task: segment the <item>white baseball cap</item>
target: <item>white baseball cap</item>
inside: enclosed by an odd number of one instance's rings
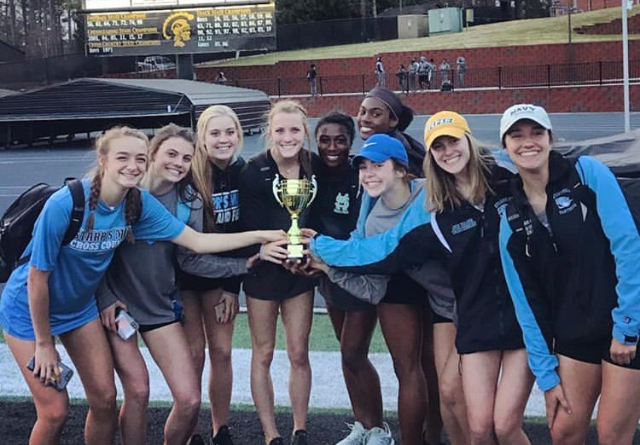
[[[517,122],[524,119],[532,120],[548,130],[552,130],[552,126],[548,114],[544,108],[531,104],[516,104],[507,109],[502,116],[500,124],[500,140],[504,142],[504,136],[513,125]]]

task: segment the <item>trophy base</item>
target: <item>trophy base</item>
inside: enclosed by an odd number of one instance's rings
[[[287,261],[290,262],[299,262],[303,260],[304,256],[303,251],[305,247],[301,244],[289,244],[287,247],[288,254]]]

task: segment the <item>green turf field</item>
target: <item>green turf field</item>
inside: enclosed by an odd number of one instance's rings
[[[412,39],[399,39],[386,41],[316,48],[294,51],[268,53],[264,55],[245,57],[235,60],[226,60],[202,64],[198,66],[243,66],[273,64],[280,61],[297,60],[317,60],[339,58],[365,57],[383,53],[409,51],[425,51],[445,49],[471,48],[562,43],[568,43],[568,29],[566,16],[546,18],[511,21],[468,28],[465,32]],[[598,10],[572,15],[572,28],[599,23],[606,23],[621,16],[621,7]],[[621,40],[621,35],[581,35],[573,31],[572,36],[573,43]],[[640,6],[635,6],[629,13],[629,17],[640,12]],[[640,35],[630,35],[629,39],[640,39]]]
[[[339,351],[339,346],[335,336],[328,316],[324,314],[316,314],[314,315],[310,342],[310,349],[313,351]],[[250,348],[250,336],[248,326],[248,321],[246,313],[238,314],[236,321],[233,345],[234,348]],[[372,352],[386,352],[387,350],[382,335],[378,326],[375,331],[370,350]],[[276,349],[285,349],[284,330],[281,321],[279,321],[278,325]]]

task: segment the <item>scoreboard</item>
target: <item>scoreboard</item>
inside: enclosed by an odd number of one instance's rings
[[[183,54],[262,49],[276,49],[275,18],[275,3],[234,6],[228,5],[187,9],[168,9],[129,11],[101,11],[86,14],[86,55],[111,56]],[[183,0],[193,4],[193,0]]]

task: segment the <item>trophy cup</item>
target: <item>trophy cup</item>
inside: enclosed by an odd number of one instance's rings
[[[287,248],[289,253],[288,257],[288,261],[297,261],[303,259],[303,246],[301,242],[301,231],[298,225],[299,216],[305,208],[311,204],[316,196],[318,187],[314,174],[310,180],[306,179],[285,179],[276,174],[272,186],[273,193],[278,203],[288,211],[291,216],[291,226],[287,232],[289,241]]]

